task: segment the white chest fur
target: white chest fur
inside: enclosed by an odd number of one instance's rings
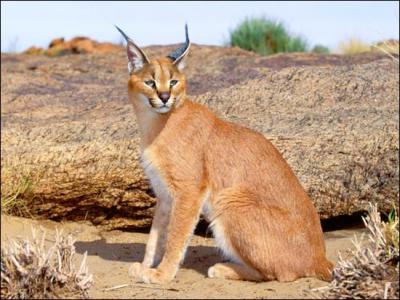
[[[141,164],[147,177],[150,181],[152,187],[156,195],[159,200],[164,201],[171,202],[171,197],[164,179],[162,178],[160,170],[156,164],[156,162],[150,157],[152,156],[148,154],[149,152],[145,150],[142,154],[141,158]]]
[[[202,207],[202,211],[201,213],[204,218],[207,222],[211,222],[212,218],[212,213],[210,201],[209,199],[209,195],[206,196],[208,197],[207,200],[206,198]]]

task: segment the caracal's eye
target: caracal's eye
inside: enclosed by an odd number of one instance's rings
[[[171,87],[175,86],[178,82],[178,80],[171,80],[170,83],[170,87]]]
[[[154,80],[147,80],[146,79],[145,84],[152,88],[155,88],[156,86],[156,84]]]

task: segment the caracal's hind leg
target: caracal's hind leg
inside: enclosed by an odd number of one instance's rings
[[[277,280],[281,282],[290,282],[302,277],[314,276],[329,281],[332,265],[325,257],[322,232],[318,233],[318,215],[315,221],[296,216],[283,206],[279,205],[275,202],[265,200],[266,196],[253,193],[248,189],[240,187],[221,190],[212,201],[214,218],[212,223],[214,235],[217,243],[224,253],[232,261],[242,263],[251,268],[260,272],[265,280]]]
[[[263,277],[261,273],[254,269],[244,264],[232,263],[218,263],[208,269],[208,277],[213,278],[229,279],[236,280],[258,281],[262,281]]]
[[[245,190],[238,188],[227,188],[218,193],[211,203],[211,216],[212,221],[210,225],[213,231],[216,244],[221,251],[224,257],[230,261],[226,263],[218,263],[208,269],[208,277],[213,278],[219,278],[237,280],[261,281],[267,278],[252,265],[248,263],[248,260],[243,259],[242,252],[247,251],[256,254],[252,240],[253,236],[257,233],[253,232],[249,232],[248,228],[236,228],[231,231],[229,223],[234,222],[231,218],[237,218],[239,214],[241,219],[247,218],[246,211],[246,207],[253,204],[249,197],[252,197]],[[245,242],[240,250],[236,245],[242,241]]]
[[[224,264],[218,264],[210,268],[208,273],[210,277],[256,281],[265,280],[272,280],[276,279],[276,274],[274,268],[269,262],[272,260],[271,255],[276,255],[276,253],[270,253],[267,244],[268,228],[266,228],[263,219],[268,218],[259,209],[260,205],[257,200],[257,195],[253,194],[246,189],[241,187],[223,189],[212,201],[212,220],[211,225],[216,243],[224,255],[232,263]]]

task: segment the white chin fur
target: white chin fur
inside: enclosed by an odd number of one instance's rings
[[[167,113],[170,109],[170,107],[167,107],[163,106],[165,107],[155,108],[156,112],[161,113]]]

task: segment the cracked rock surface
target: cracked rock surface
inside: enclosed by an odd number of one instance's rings
[[[264,57],[236,48],[229,48],[193,45],[186,69],[190,98],[206,105],[221,117],[262,132],[279,150],[287,160],[311,197],[322,219],[340,215],[347,215],[366,210],[368,201],[378,202],[381,211],[388,211],[399,195],[399,64],[388,56],[373,53],[350,56],[306,54],[282,54]],[[149,227],[155,200],[154,195],[139,165],[138,134],[134,113],[127,97],[127,76],[125,51],[122,47],[120,52],[104,54],[85,54],[50,57],[39,55],[1,54],[1,180],[2,196],[14,193],[23,180],[30,182],[30,188],[19,196],[31,215],[52,219],[87,220],[110,229],[133,229]],[[176,45],[144,48],[150,57],[168,54]]]

